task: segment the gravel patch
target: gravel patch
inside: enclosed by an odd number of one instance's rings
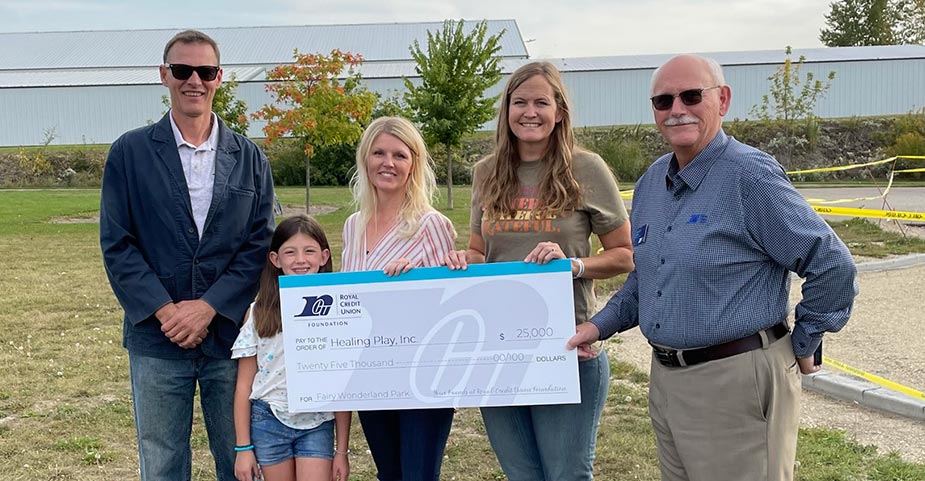
[[[827,335],[825,339],[825,352],[827,357],[905,385],[920,391],[925,389],[925,337],[921,334],[925,326],[925,309],[921,306],[922,292],[925,285],[925,265],[905,269],[881,272],[861,272],[858,278],[860,290],[851,320],[841,332]],[[908,461],[925,463],[925,423],[833,399],[803,390],[801,424],[806,427],[824,427],[842,430],[861,444],[877,446],[882,453],[895,452]],[[637,328],[618,335],[622,343],[608,342],[608,348],[618,359],[633,363],[645,372],[649,372],[651,355],[647,341]],[[799,300],[801,282],[794,282],[791,291],[792,306]]]
[[[48,220],[49,223],[56,224],[70,224],[95,223],[99,223],[99,215],[86,217],[55,217]],[[310,205],[310,214],[313,216],[325,215],[335,211],[340,207],[332,205]],[[288,217],[299,214],[305,213],[305,209],[303,205],[286,205],[282,207],[282,217]]]
[[[338,210],[339,206],[312,204],[310,207],[310,216],[316,216],[325,215]],[[282,207],[282,217],[288,217],[299,214],[305,214],[305,209],[304,205],[287,204]]]
[[[893,220],[882,220],[878,222],[874,221],[880,228],[886,231],[897,233],[910,237],[925,239],[925,223],[913,223],[901,222]]]
[[[100,218],[97,214],[96,216],[86,217],[55,217],[48,220],[49,223],[54,224],[75,224],[94,223],[98,223]]]

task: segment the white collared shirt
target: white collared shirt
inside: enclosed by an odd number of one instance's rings
[[[195,146],[183,139],[182,135],[171,114],[170,120],[189,193],[194,219],[200,240],[202,237],[206,218],[211,205],[214,185],[216,151],[218,131],[216,114],[212,113],[210,136],[201,145]]]

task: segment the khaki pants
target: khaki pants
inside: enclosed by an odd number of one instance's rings
[[[665,367],[652,357],[649,404],[652,422],[656,435],[662,481],[792,481],[799,422],[800,374],[788,335],[771,344],[742,354],[689,367]]]

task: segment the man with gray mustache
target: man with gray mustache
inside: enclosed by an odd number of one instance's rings
[[[653,72],[651,95],[655,123],[674,151],[656,160],[636,184],[631,217],[635,267],[623,287],[591,321],[579,326],[568,347],[582,346],[638,325],[653,347],[649,400],[650,415],[656,435],[662,480],[759,481],[793,480],[799,418],[800,376],[819,370],[813,355],[821,343],[823,333],[839,331],[848,321],[856,292],[856,269],[846,246],[795,190],[779,163],[770,155],[739,142],[722,132],[722,119],[729,109],[732,88],[725,84],[722,69],[714,60],[692,55],[678,55]],[[796,306],[792,332],[787,318],[791,271],[805,278],[802,301]]]

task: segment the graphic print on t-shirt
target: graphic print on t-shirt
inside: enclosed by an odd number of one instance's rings
[[[559,232],[560,228],[553,225],[553,220],[558,219],[557,215],[545,215],[541,217],[535,213],[535,209],[539,202],[537,195],[538,190],[537,186],[522,186],[520,196],[514,200],[515,208],[514,216],[502,215],[498,220],[490,220],[484,219],[482,230],[484,235],[491,236],[499,232]]]

